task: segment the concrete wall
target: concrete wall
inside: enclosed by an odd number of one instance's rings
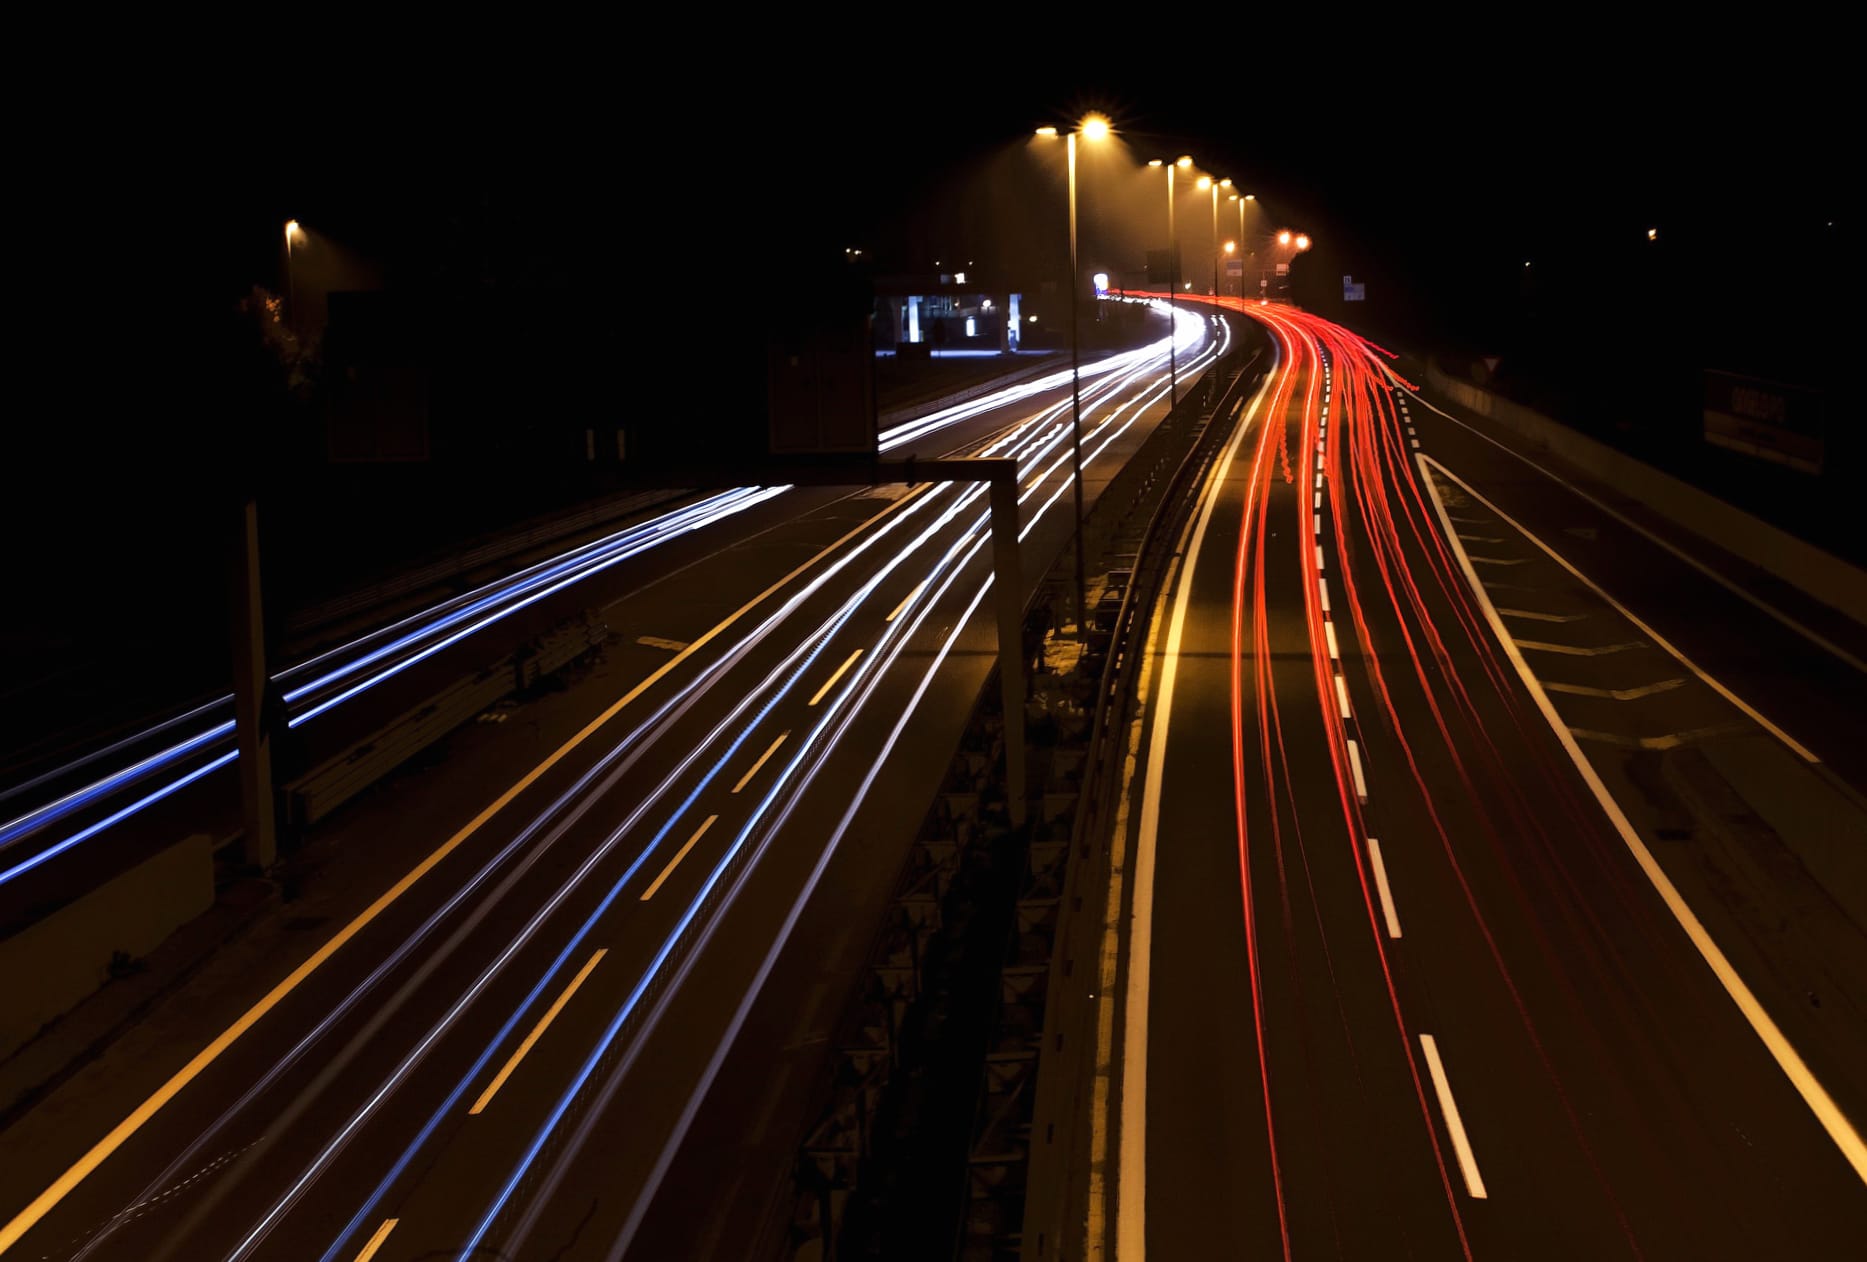
[[[1441,372],[1429,363],[1426,376],[1432,388],[1519,437],[1568,461],[1619,493],[1643,503],[1656,512],[1735,555],[1767,571],[1862,624],[1867,625],[1867,573],[1684,482],[1521,405]]]
[[[48,1023],[70,1010],[109,981],[109,964],[115,951],[133,958],[145,956],[180,926],[209,909],[215,899],[210,838],[199,833],[163,851],[0,943],[0,1060],[10,1055]]]

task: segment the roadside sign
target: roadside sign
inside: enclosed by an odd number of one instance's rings
[[[1816,390],[1708,369],[1705,375],[1703,436],[1706,442],[1815,475],[1820,473],[1824,454],[1824,396]]]
[[[1355,283],[1351,275],[1343,275],[1343,297],[1345,302],[1365,301],[1366,295],[1366,288],[1365,283]]]

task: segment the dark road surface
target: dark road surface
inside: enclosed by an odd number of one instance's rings
[[[1715,556],[1707,566],[1767,600],[1750,601],[1681,558],[1663,524],[1549,475],[1390,377],[1386,357],[1329,322],[1275,307],[1251,310],[1276,335],[1282,358],[1210,483],[1156,625],[1143,759],[1128,788],[1134,896],[1125,939],[1126,991],[1110,995],[1118,1099],[1095,1119],[1097,1150],[1118,1155],[1115,1177],[1092,1185],[1087,1257],[1179,1259],[1223,1256],[1734,1259],[1858,1257],[1867,1226],[1867,823],[1861,630]]]
[[[279,927],[277,951],[179,993],[156,1023],[172,1033],[109,1052],[9,1129],[0,1170],[0,1251],[24,1256],[146,1259],[520,1257],[737,1257],[791,1168],[800,1109],[858,957],[995,656],[984,487],[927,485],[790,494],[656,550],[605,614],[615,636],[607,665],[562,702],[551,739],[511,737],[466,780],[353,811],[348,844],[412,855],[375,881]],[[1020,398],[891,452],[1016,454],[1023,463],[1024,582],[1033,586],[1070,538],[1068,386]],[[1091,503],[1166,411],[1167,364],[1163,351],[1084,381],[1082,449]],[[1228,327],[1182,311],[1181,386],[1232,340]],[[751,1073],[729,1068],[736,1038]]]

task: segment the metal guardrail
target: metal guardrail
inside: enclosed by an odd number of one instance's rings
[[[462,574],[535,548],[559,543],[566,538],[692,495],[689,490],[654,490],[613,497],[577,513],[553,517],[527,529],[502,534],[487,543],[410,570],[395,577],[298,611],[287,622],[287,633],[293,637],[305,637],[318,630],[401,598],[439,585]]]
[[[591,612],[581,619],[567,623],[445,689],[421,706],[284,787],[289,819],[298,826],[313,824],[423,749],[507,695],[531,684],[606,641],[609,629]]]
[[[1030,1262],[1081,1256],[1071,1248],[1083,1232],[1089,1138],[1080,1122],[1090,1094],[1086,1077],[1095,1068],[1097,961],[1104,899],[1092,896],[1105,889],[1108,878],[1108,827],[1121,785],[1124,734],[1133,713],[1135,670],[1142,659],[1143,632],[1166,576],[1176,540],[1195,504],[1194,490],[1234,427],[1257,356],[1253,355],[1233,378],[1200,433],[1175,468],[1136,546],[1133,568],[1111,630],[1110,648],[1097,689],[1095,711],[1059,906],[1062,912],[1051,956],[1036,1090],[1029,1126],[1029,1160],[1024,1187],[1024,1216],[1018,1255]],[[1224,415],[1232,424],[1212,423]]]

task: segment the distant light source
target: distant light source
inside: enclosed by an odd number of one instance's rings
[[[1211,187],[1212,182],[1209,176],[1201,175],[1196,181],[1196,189],[1200,191],[1204,191]]]
[[[1038,321],[1038,317],[1034,314],[1028,317],[1028,323],[1035,323]]]
[[[1224,178],[1219,181],[1220,188],[1231,188],[1234,182],[1229,178]]]
[[[1247,194],[1243,200],[1250,201],[1255,201],[1255,195]]]
[[[1085,116],[1080,124],[1079,130],[1085,140],[1098,141],[1107,138],[1111,130],[1109,120],[1101,114],[1092,113]]]
[[[1647,231],[1647,238],[1649,241],[1653,241],[1657,239],[1657,228],[1649,228]]]
[[[1153,168],[1158,168],[1164,165],[1162,159],[1151,159],[1147,164],[1148,167]]]
[[[1055,138],[1058,134],[1058,129],[1054,126],[1044,126],[1036,129],[1036,135],[1042,137]]]
[[[1223,249],[1226,254],[1234,253],[1236,249],[1236,242],[1228,239],[1223,245]]]
[[[963,284],[967,283],[967,277],[965,272],[960,271],[953,274],[954,282],[958,284]]]
[[[1312,244],[1311,239],[1305,234],[1298,234],[1295,240],[1295,246],[1298,251],[1306,251],[1310,249]]]
[[[1279,232],[1277,239],[1278,245],[1288,245],[1291,243],[1292,235],[1287,229]]]
[[[293,219],[285,223],[284,232],[288,243],[294,239],[303,236],[303,231],[297,220]]]
[[[976,326],[974,317],[969,316],[965,318],[965,336],[971,338],[976,336]]]
[[[1093,275],[1092,279],[1095,291],[1099,295],[1105,294],[1109,287],[1109,277],[1107,273],[1099,272]]]
[[[992,309],[992,300],[988,298],[983,299],[981,304],[982,310],[988,311]]]
[[[1524,267],[1527,268],[1531,267],[1531,261],[1527,260],[1524,263]]]
[[[1182,156],[1176,160],[1176,166],[1182,169],[1187,169],[1192,167],[1193,163],[1193,159],[1189,156]]]
[[[1189,291],[1192,287],[1192,283],[1193,282],[1189,281],[1185,283],[1184,288]]]

